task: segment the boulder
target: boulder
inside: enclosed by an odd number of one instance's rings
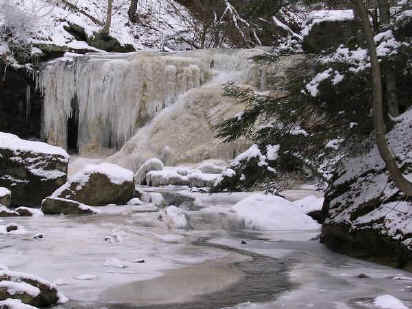
[[[341,45],[348,43],[351,39],[355,37],[359,26],[357,22],[354,20],[353,11],[351,10],[318,10],[320,11],[315,11],[309,14],[305,22],[303,32],[302,30],[303,38],[303,44],[302,46],[305,52],[310,53],[319,53],[331,49],[335,49]]]
[[[179,186],[202,187],[210,187],[214,185],[215,181],[219,178],[220,174],[209,174],[203,173],[199,170],[195,169],[178,167],[166,167],[162,170],[158,171],[151,171],[146,174],[146,184],[150,186],[161,186],[172,185]]]
[[[411,40],[412,36],[412,10],[407,10],[403,12],[396,18],[395,25],[395,35],[397,39],[403,40],[407,40],[407,39]]]
[[[344,159],[336,172],[326,193],[322,211],[324,221],[322,229],[321,240],[329,247],[339,252],[354,256],[363,258],[397,267],[404,267],[412,271],[412,202],[403,195],[395,185],[390,177],[373,139],[372,138],[364,143],[362,153]],[[398,122],[386,136],[389,143],[402,169],[403,174],[412,180],[412,158],[410,152],[412,148],[412,109],[398,117]],[[358,149],[362,149],[361,144]]]
[[[16,211],[8,209],[8,208],[0,204],[0,217],[15,217],[20,215],[16,212]]]
[[[39,207],[43,199],[51,194],[58,188],[66,182],[69,156],[63,149],[40,142],[29,141],[21,139],[15,135],[6,133],[0,133],[0,186],[8,188],[12,192],[11,197],[11,206],[17,206],[23,204],[28,206]]]
[[[110,204],[116,204],[125,205],[128,201],[134,197],[135,187],[132,172],[117,165],[105,163],[94,165],[89,165],[74,175],[62,186],[53,193],[52,197],[61,198],[75,201],[92,206],[104,206]]]
[[[38,308],[33,306],[22,303],[21,301],[22,300],[9,298],[10,299],[8,299],[1,301],[0,302],[0,308],[5,309],[38,309]]]
[[[44,199],[42,203],[41,208],[44,214],[51,215],[56,215],[60,214],[69,215],[83,215],[96,214],[97,211],[90,207],[81,203],[74,201],[66,199],[53,197],[49,197]]]
[[[164,166],[163,162],[155,157],[144,162],[140,167],[136,173],[135,178],[136,184],[142,185],[146,185],[146,174],[151,171],[158,171],[163,170]]]
[[[195,208],[195,198],[187,194],[176,192],[162,192],[163,201],[166,206],[174,205],[182,208],[190,210],[194,210]]]
[[[40,278],[26,274],[4,270],[0,270],[0,308],[4,308],[1,305],[3,301],[9,308],[27,308],[24,306],[18,307],[14,307],[11,305],[18,303],[19,301],[25,304],[38,307],[46,307],[54,305],[60,302],[64,302],[65,297],[59,293],[55,287],[50,283]],[[10,300],[8,305],[6,300]]]
[[[7,207],[10,206],[11,202],[11,191],[6,188],[2,187],[0,187],[0,204],[1,204]]]

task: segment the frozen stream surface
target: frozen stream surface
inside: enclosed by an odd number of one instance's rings
[[[62,216],[41,216],[29,218],[1,218],[0,227],[13,222],[20,226],[20,233],[0,233],[0,264],[12,270],[38,275],[55,283],[71,301],[55,308],[88,308],[93,309],[132,308],[289,308],[345,309],[350,308],[382,308],[373,303],[377,296],[390,294],[399,299],[408,308],[412,308],[412,274],[339,255],[328,250],[316,239],[320,230],[269,230],[259,231],[246,229],[244,224],[231,209],[235,203],[247,197],[251,193],[221,194],[190,193],[197,198],[195,210],[185,211],[192,229],[178,229],[170,227],[153,205],[148,203],[140,206],[105,206],[99,215],[78,217]],[[300,189],[286,193],[290,199],[298,199],[314,192]],[[34,240],[33,235],[43,233],[43,238]],[[359,274],[366,274],[368,278],[358,278]]]

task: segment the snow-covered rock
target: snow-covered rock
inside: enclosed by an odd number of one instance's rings
[[[191,228],[188,217],[185,212],[185,211],[175,206],[169,206],[163,211],[162,212],[165,221],[168,227],[174,229],[189,229]]]
[[[137,171],[135,175],[135,180],[136,184],[145,185],[146,183],[146,174],[151,171],[158,171],[163,170],[164,166],[163,162],[160,160],[156,158],[152,158],[143,163]]]
[[[374,300],[374,304],[377,308],[382,309],[408,309],[408,307],[403,304],[399,299],[391,295],[380,295],[382,296],[377,296]]]
[[[82,215],[95,214],[99,212],[91,207],[90,207],[79,202],[67,199],[60,198],[54,197],[46,197],[42,202],[41,209],[44,214],[49,215],[65,214],[66,215]]]
[[[59,293],[54,285],[45,280],[32,275],[16,272],[5,270],[0,270],[0,308],[4,304],[10,308],[27,309],[31,306],[46,307],[68,300],[63,295]],[[24,308],[23,304],[30,305]]]
[[[12,193],[11,205],[17,205],[21,204],[29,206],[39,207],[42,199],[50,194],[63,184],[67,178],[67,168],[69,156],[62,148],[49,145],[45,143],[29,141],[21,139],[15,135],[0,132],[0,168],[1,172],[0,179],[0,185],[9,189]]]
[[[0,205],[3,205],[7,207],[10,206],[11,202],[11,191],[6,188],[2,187],[0,187]]]
[[[353,157],[348,157],[343,160],[335,174],[325,196],[325,200],[322,211],[325,218],[322,233],[322,240],[330,247],[347,254],[369,258],[400,267],[412,267],[412,203],[408,201],[395,185],[390,177],[373,139],[365,141],[365,151]],[[400,165],[403,173],[408,179],[412,179],[412,158],[411,154],[412,144],[412,133],[410,128],[412,124],[412,110],[409,110],[396,119],[396,124],[386,136],[390,146]]]
[[[176,185],[180,186],[203,187],[212,187],[220,175],[220,174],[203,173],[199,170],[195,169],[179,167],[166,167],[160,171],[152,171],[146,174],[146,183],[151,186],[157,186]]]
[[[101,163],[96,165],[89,165],[74,175],[62,186],[55,191],[52,195],[53,198],[61,198],[75,201],[92,206],[103,206],[109,204],[126,204],[134,195],[134,187],[133,172],[116,165],[107,163]]]
[[[131,205],[135,206],[142,205],[143,203],[140,199],[136,197],[137,198],[133,198],[127,202],[127,205]]]
[[[306,52],[313,53],[317,53],[332,48],[336,48],[340,45],[345,43],[356,33],[358,26],[354,19],[353,10],[317,10],[319,11],[314,11],[309,14],[304,24],[304,27],[302,31],[303,41],[303,48]]]
[[[0,205],[0,217],[12,217],[19,216],[19,214],[15,211],[7,208],[7,207]]]
[[[319,229],[320,225],[293,204],[287,200],[278,196],[261,194],[255,194],[242,200],[232,207],[232,209],[244,222],[246,228],[258,230],[302,230]]]
[[[5,309],[38,309],[38,308],[33,306],[22,303],[21,300],[17,299],[8,298],[8,299],[0,301],[0,308]]]

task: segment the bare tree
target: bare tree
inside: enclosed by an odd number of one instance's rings
[[[396,75],[391,65],[386,63],[382,65],[383,73],[384,73],[386,96],[386,101],[389,113],[393,116],[399,116],[399,105],[397,93]],[[381,28],[385,29],[389,27],[390,23],[390,4],[388,0],[378,0],[377,2],[379,11],[380,23]]]
[[[138,1],[140,0],[130,0],[130,6],[129,4],[128,14],[130,22],[135,23],[139,22],[138,21],[137,11]]]
[[[394,155],[387,143],[385,135],[385,130],[383,106],[383,90],[381,76],[381,69],[377,54],[373,30],[369,20],[368,10],[367,9],[361,0],[351,0],[360,19],[366,38],[371,62],[373,99],[374,118],[374,122],[377,146],[380,154],[395,184],[401,192],[402,192],[408,197],[412,197],[412,183],[404,177],[401,170],[398,166]]]
[[[111,26],[112,15],[113,7],[113,0],[108,0],[107,11],[106,17],[106,21],[104,26],[102,30],[102,33],[108,35],[109,35]]]

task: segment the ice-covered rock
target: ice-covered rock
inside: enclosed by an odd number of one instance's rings
[[[33,306],[46,307],[56,304],[65,300],[66,298],[58,292],[55,286],[49,282],[45,280],[32,275],[16,272],[5,270],[0,270],[0,306],[2,309],[2,302],[12,308],[25,308],[22,303]],[[21,307],[16,306],[19,304],[19,299]]]
[[[11,191],[6,188],[2,187],[0,187],[0,204],[6,206],[6,207],[10,206],[11,202]]]
[[[412,204],[398,189],[390,177],[373,139],[364,141],[365,151],[355,156],[345,158],[340,165],[326,193],[322,211],[325,219],[322,230],[322,241],[335,250],[354,256],[368,258],[395,266],[412,268]],[[412,181],[412,158],[411,154],[412,144],[412,110],[409,110],[396,119],[396,124],[386,136],[389,144],[405,176]]]
[[[36,142],[24,140],[14,135],[0,132],[0,168],[1,172],[0,179],[0,186],[6,187],[12,192],[11,199],[11,205],[23,205],[39,207],[42,199],[54,192],[57,188],[64,184],[67,178],[67,169],[69,156],[63,149],[40,142]]]
[[[190,210],[194,210],[193,209],[195,205],[195,199],[194,197],[189,195],[189,194],[177,192],[163,192],[161,193],[162,195],[164,200],[164,204],[167,206],[173,205],[176,206],[186,209]]]
[[[144,203],[138,198],[134,198],[130,200],[127,203],[127,205],[131,205],[138,206],[136,205],[141,205]]]
[[[219,162],[221,164],[216,164],[215,162],[205,161],[206,162],[202,162],[197,168],[199,170],[203,173],[208,174],[220,174],[225,170],[225,166],[223,161]]]
[[[185,212],[185,211],[175,206],[169,206],[161,213],[165,216],[165,221],[169,228],[176,229],[189,229],[191,228],[188,217]]]
[[[136,184],[145,185],[146,185],[146,174],[151,171],[158,171],[163,170],[164,166],[163,162],[160,160],[156,158],[152,158],[143,163],[137,171],[135,176],[135,180]]]
[[[101,163],[96,165],[89,165],[74,175],[62,186],[55,191],[52,195],[53,198],[61,198],[75,201],[92,206],[103,206],[109,204],[118,204],[125,205],[134,195],[135,188],[134,187],[133,172],[116,165],[107,163]]]
[[[61,198],[53,197],[48,197],[43,200],[41,207],[42,212],[47,215],[55,215],[59,214],[72,215],[81,215],[96,214],[98,211],[88,206],[76,201]]]
[[[174,185],[179,186],[202,187],[211,187],[221,174],[217,174],[203,173],[200,170],[182,167],[166,167],[160,171],[152,171],[146,174],[146,183],[151,186],[159,186]]]

